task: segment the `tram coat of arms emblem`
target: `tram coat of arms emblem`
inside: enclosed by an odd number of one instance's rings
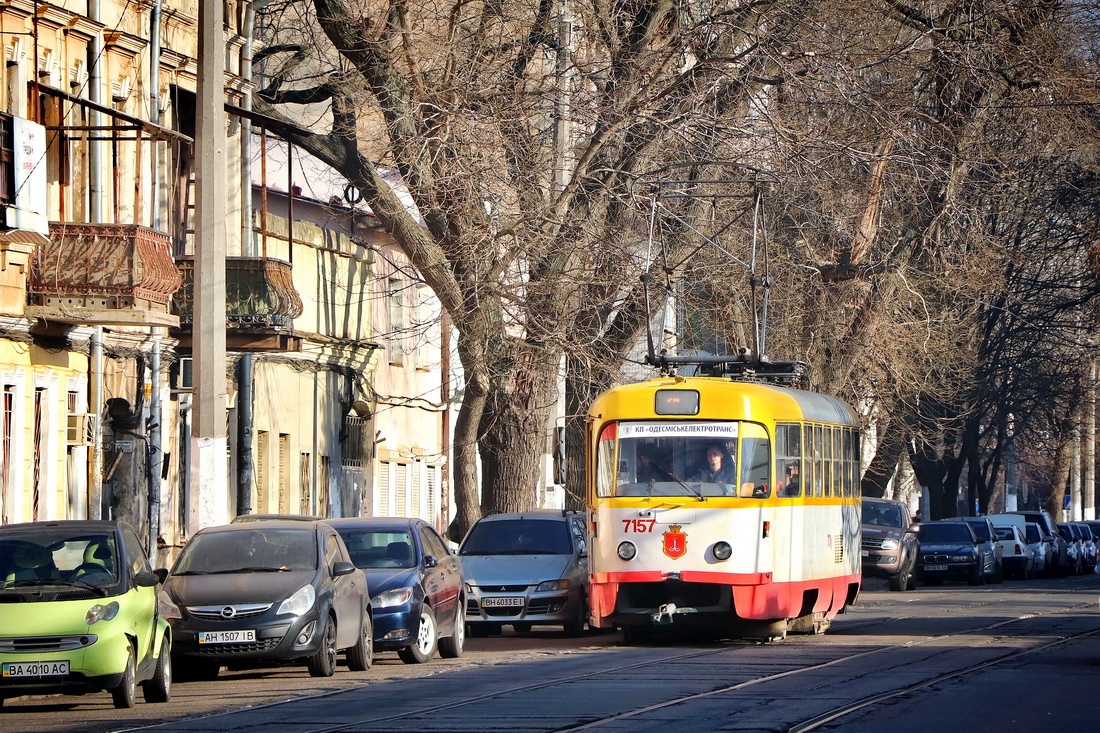
[[[663,552],[669,557],[675,560],[684,556],[686,552],[687,534],[681,531],[682,525],[671,524],[666,532],[663,533]]]

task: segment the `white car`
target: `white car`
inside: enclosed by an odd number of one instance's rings
[[[1025,579],[1032,579],[1035,574],[1034,552],[1017,526],[995,526],[996,540],[1002,550],[1004,574]]]

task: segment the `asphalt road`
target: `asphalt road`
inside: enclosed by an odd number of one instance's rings
[[[217,681],[176,684],[171,702],[115,711],[108,695],[8,700],[0,717],[3,731],[95,731],[143,729],[162,731],[551,731],[689,731],[814,730],[1034,733],[1096,730],[1100,709],[1100,575],[972,588],[960,584],[896,594],[870,580],[859,602],[823,636],[795,636],[771,645],[672,639],[642,646],[626,646],[618,633],[571,639],[555,629],[469,640],[466,655],[458,660],[436,660],[424,665],[404,665],[391,654],[381,655],[371,670],[316,680],[300,666],[225,673]]]

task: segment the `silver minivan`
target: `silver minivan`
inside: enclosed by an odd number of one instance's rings
[[[535,625],[562,625],[568,634],[582,634],[588,619],[588,534],[586,517],[581,513],[557,510],[535,510],[526,512],[490,514],[477,521],[464,538],[458,552],[465,579],[467,598],[466,620],[471,637],[500,633],[503,624],[510,624],[515,631],[527,632]]]

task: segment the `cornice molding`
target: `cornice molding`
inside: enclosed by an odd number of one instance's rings
[[[149,40],[119,31],[104,33],[105,48],[119,50],[131,56],[135,56],[145,50],[149,44]]]

